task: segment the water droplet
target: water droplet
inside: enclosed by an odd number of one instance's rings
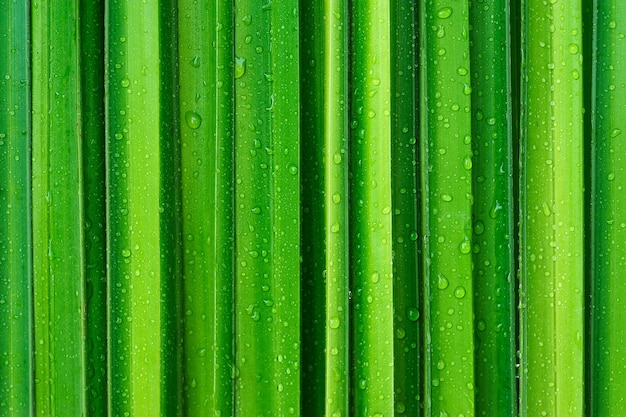
[[[607,176],[607,180],[612,181],[615,179],[615,174],[614,172],[610,172]]]
[[[575,54],[578,53],[579,49],[578,45],[574,43],[570,43],[568,49],[571,54]]]
[[[610,134],[611,138],[614,138],[620,135],[621,134],[621,130],[618,128],[616,128],[612,130]]]
[[[442,18],[440,19],[445,19],[451,16],[453,11],[454,10],[450,7],[443,7],[437,11],[437,17]]]
[[[480,235],[484,232],[485,228],[483,221],[479,220],[477,220],[474,225],[474,232],[476,235]]]
[[[459,247],[459,251],[463,254],[469,254],[471,250],[471,243],[469,239],[465,238],[460,244]]]
[[[298,167],[294,165],[291,165],[289,168],[289,173],[292,175],[296,175],[298,172]]]
[[[451,195],[447,194],[442,194],[441,199],[446,202],[450,202],[454,199],[453,198]]]
[[[378,272],[373,272],[371,276],[371,281],[374,283],[378,283],[380,279],[380,276]]]
[[[192,58],[191,62],[191,66],[195,68],[199,68],[200,66],[200,57],[197,55],[196,55]]]
[[[465,169],[467,170],[471,170],[473,165],[472,163],[472,159],[470,155],[466,155],[464,159],[464,163],[463,164]]]
[[[340,319],[337,317],[333,317],[329,319],[329,326],[330,328],[335,329],[339,328],[340,324]]]
[[[503,207],[502,206],[499,201],[496,200],[493,207],[490,209],[490,213],[489,214],[492,219],[496,219],[499,215]]]
[[[129,79],[128,78],[124,78],[123,80],[122,78],[120,85],[121,83],[121,86],[125,88],[129,87],[130,83]]]
[[[341,199],[341,197],[339,193],[334,193],[332,197],[333,204],[334,203],[336,204],[340,203]]]
[[[407,310],[407,314],[408,320],[412,322],[416,322],[419,318],[419,310],[415,307],[408,307]]]
[[[549,206],[545,201],[542,205],[542,209],[543,213],[545,216],[549,216],[551,215],[551,211]]]
[[[241,57],[235,57],[234,78],[236,79],[240,78],[245,74],[246,70],[246,59]]]
[[[257,206],[256,206],[251,209],[251,210],[253,214],[257,214],[257,215],[261,213],[261,208]]]
[[[201,126],[202,120],[201,116],[197,113],[193,111],[187,111],[185,114],[185,119],[186,123],[191,129],[195,130],[199,128]]]
[[[337,164],[341,163],[342,159],[341,154],[338,152],[333,155],[333,161],[336,165]]]
[[[122,256],[126,258],[130,257],[131,253],[132,252],[128,249],[123,249],[121,253],[122,253]]]
[[[481,319],[482,320],[478,320],[477,325],[477,329],[480,331],[485,331],[486,329],[486,325],[485,321]]]
[[[460,67],[457,69],[457,73],[462,76],[467,75],[468,71],[465,67]]]
[[[447,278],[442,274],[440,273],[438,276],[437,285],[438,289],[443,290],[447,288],[449,284],[449,282]]]
[[[455,289],[454,294],[457,299],[461,299],[462,298],[466,295],[466,291],[464,287],[460,286]]]
[[[437,369],[442,370],[445,368],[445,361],[443,360],[439,360],[437,363]]]
[[[250,14],[243,16],[242,19],[243,23],[247,26],[249,26],[251,23],[252,18]]]

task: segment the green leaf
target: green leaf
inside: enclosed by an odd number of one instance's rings
[[[178,3],[180,111],[182,182],[183,255],[184,367],[184,414],[188,416],[221,415],[233,415],[234,393],[232,377],[234,364],[233,323],[234,250],[233,203],[233,104],[233,78],[232,1],[226,0],[209,4],[188,0],[182,0]]]
[[[237,374],[235,414],[243,416],[274,416],[296,414],[300,409],[300,281],[299,104],[298,1],[264,2],[241,0],[235,3],[235,140],[236,279],[235,289],[236,329],[235,341]]]
[[[442,0],[430,0],[422,3],[421,16],[422,89],[421,110],[422,132],[421,138],[422,228],[424,235],[424,296],[425,414],[429,416],[450,415],[475,416],[474,340],[472,248],[472,205],[473,201],[471,157],[472,153],[471,86],[468,1],[454,2]]]
[[[419,416],[421,388],[421,368],[419,316],[421,285],[418,232],[419,228],[418,217],[419,207],[417,153],[417,147],[419,111],[417,104],[419,100],[417,60],[418,7],[414,2],[405,0],[391,1],[391,40],[392,128],[391,161],[392,167],[393,283],[393,297],[395,322],[394,327],[394,378],[395,410],[400,415]]]
[[[476,353],[476,415],[517,416],[516,361],[515,290],[513,212],[513,163],[511,119],[511,78],[509,26],[509,6],[507,1],[493,0],[479,4],[470,2],[470,45],[472,81],[472,159],[465,162],[472,167],[473,179],[473,224],[474,302]]]
[[[104,74],[104,3],[98,0],[80,1],[80,55],[82,138],[82,169],[83,188],[82,209],[84,214],[83,235],[85,273],[85,315],[86,323],[85,346],[85,389],[87,393],[87,415],[92,416],[105,416],[107,412],[108,395],[107,390],[107,364],[106,253],[106,244],[105,159]]]
[[[351,7],[352,18],[352,70],[351,79],[353,119],[351,136],[350,167],[352,176],[350,213],[351,265],[353,288],[352,331],[353,339],[353,378],[352,385],[355,416],[381,415],[394,415],[394,370],[393,366],[394,344],[393,280],[392,261],[392,172],[391,168],[392,142],[391,95],[392,90],[391,69],[391,10],[389,0],[380,0],[369,2],[354,2]]]
[[[3,362],[0,366],[0,416],[29,415],[32,411],[33,390],[30,382],[33,369],[32,358],[32,314],[31,199],[30,141],[31,137],[30,64],[30,11],[28,2],[0,1],[0,25],[3,29],[0,39],[0,356]]]
[[[524,23],[522,30],[523,55],[521,172],[520,195],[521,307],[520,311],[521,327],[520,412],[522,416],[584,416],[584,394],[583,355],[584,316],[583,163],[583,103],[581,3],[568,0],[550,4],[539,0],[522,1]]]
[[[77,1],[66,1],[50,3],[33,1],[32,6],[32,65],[33,77],[32,104],[33,108],[32,127],[32,187],[34,332],[35,350],[35,413],[47,415],[83,415],[86,411],[85,375],[85,323],[83,319],[85,298],[85,258],[83,226],[85,222],[82,197],[84,187],[82,157],[82,124],[81,85],[79,61],[79,11]]]
[[[181,364],[177,354],[179,311],[178,298],[180,278],[179,231],[176,221],[180,218],[178,202],[178,154],[177,95],[175,87],[174,26],[175,7],[168,1],[139,2],[133,1],[109,1],[106,5],[106,53],[107,226],[109,318],[109,390],[110,413],[116,415],[178,415],[180,407],[178,375]]]
[[[626,331],[623,326],[624,318],[623,300],[626,295],[622,279],[625,265],[626,199],[623,189],[623,181],[626,175],[626,150],[623,140],[626,130],[624,117],[626,108],[625,88],[623,82],[626,51],[626,41],[623,34],[623,25],[626,20],[626,5],[618,1],[595,1],[594,66],[593,78],[594,84],[593,120],[592,201],[592,311],[591,368],[591,415],[616,415],[622,412],[626,403],[623,393],[626,388],[626,358],[622,349],[626,340]]]
[[[303,115],[301,124],[303,133],[303,168],[310,175],[304,176],[302,203],[312,221],[303,223],[303,245],[306,255],[303,260],[303,319],[307,321],[303,338],[303,362],[313,370],[303,377],[303,390],[312,394],[304,396],[302,413],[313,416],[349,415],[349,336],[348,187],[348,3],[342,0],[331,0],[323,2],[312,2],[302,12],[303,49],[302,62],[315,62],[316,66],[303,66]]]

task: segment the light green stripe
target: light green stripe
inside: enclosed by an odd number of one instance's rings
[[[583,137],[581,45],[581,1],[562,1],[546,4],[541,1],[530,0],[523,3],[524,20],[523,39],[525,59],[522,96],[523,110],[521,156],[522,169],[521,184],[521,296],[521,375],[521,416],[582,416],[584,412],[583,365],[584,314],[583,309],[584,272],[583,221]]]
[[[165,20],[172,12],[171,4],[166,1],[144,3],[130,2],[107,2],[106,41],[107,139],[108,252],[109,260],[109,372],[110,412],[114,415],[169,415],[177,410],[179,400],[176,385],[178,361],[175,351],[177,342],[170,339],[176,334],[176,321],[178,268],[175,260],[178,243],[177,229],[171,219],[177,218],[176,191],[177,135],[172,114],[176,114],[176,97],[171,86],[175,81],[169,55],[172,29]]]
[[[355,127],[351,141],[352,171],[351,219],[353,303],[353,319],[354,355],[352,384],[355,416],[383,415],[392,415],[394,406],[393,340],[394,336],[392,254],[391,137],[392,131],[391,110],[391,57],[390,44],[391,16],[390,3],[385,0],[367,2],[360,2],[352,4],[353,28],[352,41],[353,45],[352,82]]]
[[[232,28],[232,5],[230,1],[221,1],[212,5],[180,0],[179,5],[179,23],[180,120],[182,143],[182,179],[184,291],[183,301],[184,319],[184,368],[185,416],[233,415],[233,300],[233,182],[233,166],[232,143],[233,139]]]
[[[456,2],[442,0],[429,0],[423,4],[421,21],[422,35],[422,115],[421,159],[422,163],[422,227],[425,243],[423,254],[424,272],[424,345],[425,363],[424,376],[425,416],[443,415],[471,417],[475,415],[474,370],[473,282],[472,271],[472,167],[468,162],[471,158],[471,94],[468,1]]]
[[[297,413],[300,409],[300,281],[299,148],[299,83],[298,14],[297,1],[263,3],[236,1],[235,27],[236,177],[236,292],[236,364],[238,372],[236,390],[236,414],[243,416],[277,416]]]

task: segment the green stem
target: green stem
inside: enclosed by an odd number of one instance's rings
[[[424,287],[425,375],[425,416],[452,415],[474,416],[474,353],[472,243],[472,180],[470,56],[468,3],[442,0],[430,0],[423,3],[421,20],[422,34],[422,138],[421,143],[424,252]]]
[[[370,2],[356,2],[352,4],[353,27],[352,41],[353,45],[351,85],[353,92],[353,138],[351,170],[353,178],[351,205],[351,248],[353,299],[354,371],[353,389],[355,416],[393,415],[394,405],[394,330],[392,254],[392,186],[391,153],[392,145],[391,94],[392,90],[391,69],[391,13],[389,0],[377,0]]]
[[[233,226],[233,96],[232,1],[226,0],[210,4],[187,0],[179,0],[179,54],[180,116],[182,155],[183,262],[184,351],[185,416],[218,415],[233,416],[233,306],[234,241]]]
[[[300,290],[299,110],[298,4],[295,0],[259,3],[246,0],[237,0],[236,4],[235,27],[235,61],[236,199],[236,333],[235,337],[237,370],[236,401],[236,414],[243,416],[279,416],[299,413],[300,407]]]
[[[0,2],[0,26],[4,30],[0,44],[0,324],[0,355],[4,363],[0,366],[0,416],[28,415],[32,413],[33,394],[31,380],[33,366],[31,356],[33,347],[32,338],[32,312],[31,198],[30,142],[31,138],[30,63],[30,45],[29,2],[4,1]]]
[[[470,32],[472,79],[473,193],[474,197],[473,212],[474,312],[476,320],[476,415],[515,416],[517,411],[516,372],[515,289],[513,251],[514,239],[512,156],[510,53],[509,26],[509,8],[507,0],[493,0],[480,4],[470,3],[470,19],[472,28]]]
[[[626,340],[626,330],[621,324],[625,321],[623,302],[626,293],[623,283],[626,247],[626,197],[622,182],[626,177],[626,147],[623,141],[626,130],[624,119],[626,104],[625,88],[623,83],[626,48],[626,40],[624,36],[624,25],[626,21],[626,4],[616,0],[595,2],[596,12],[595,22],[594,57],[593,139],[592,234],[592,300],[591,379],[591,416],[611,416],[620,414],[626,405],[626,400],[623,393],[626,388],[626,355],[622,349]]]
[[[418,121],[417,26],[417,7],[412,1],[396,0],[392,3],[394,29],[391,33],[392,57],[391,61],[392,103],[392,139],[391,158],[393,166],[392,176],[393,238],[394,313],[395,318],[394,363],[395,410],[398,415],[419,416],[420,383],[419,320],[419,286],[418,193],[416,142],[418,135]]]
[[[523,37],[524,52],[522,104],[523,108],[521,156],[521,279],[521,351],[520,412],[522,416],[584,416],[583,361],[584,311],[583,168],[583,81],[581,63],[581,5],[579,0],[545,3],[540,0],[528,0],[522,3],[524,16]]]
[[[176,372],[180,364],[176,351],[179,268],[178,260],[179,234],[175,221],[179,218],[176,192],[178,155],[177,101],[174,58],[176,40],[173,35],[172,16],[176,16],[175,9],[169,1],[140,2],[132,1],[108,1],[107,5],[106,38],[107,53],[106,60],[107,198],[107,225],[109,321],[109,392],[110,412],[114,415],[177,415],[179,411],[179,397]]]
[[[46,415],[82,415],[86,414],[85,375],[85,323],[83,319],[85,274],[83,191],[81,85],[79,59],[79,38],[80,24],[78,2],[73,0],[52,3],[32,1],[33,107],[32,178],[33,196],[33,242],[35,373],[35,413]]]

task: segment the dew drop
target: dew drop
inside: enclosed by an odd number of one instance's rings
[[[447,288],[449,284],[449,282],[447,278],[442,274],[440,273],[438,276],[437,285],[438,289],[443,290]]]
[[[185,120],[190,129],[196,130],[201,126],[202,120],[201,116],[197,113],[193,111],[187,111],[185,114]]]
[[[466,295],[466,291],[464,287],[460,286],[455,289],[454,294],[457,299],[461,299],[462,298]]]
[[[241,57],[235,57],[234,76],[235,79],[241,78],[245,73],[246,71],[246,59]]]
[[[437,17],[444,19],[448,18],[452,15],[453,9],[450,7],[443,7],[437,11]]]
[[[340,324],[340,319],[337,317],[333,317],[329,319],[329,326],[330,328],[335,329],[339,328]]]
[[[465,254],[469,254],[471,250],[471,244],[470,240],[466,238],[460,243],[459,248],[460,253]]]

